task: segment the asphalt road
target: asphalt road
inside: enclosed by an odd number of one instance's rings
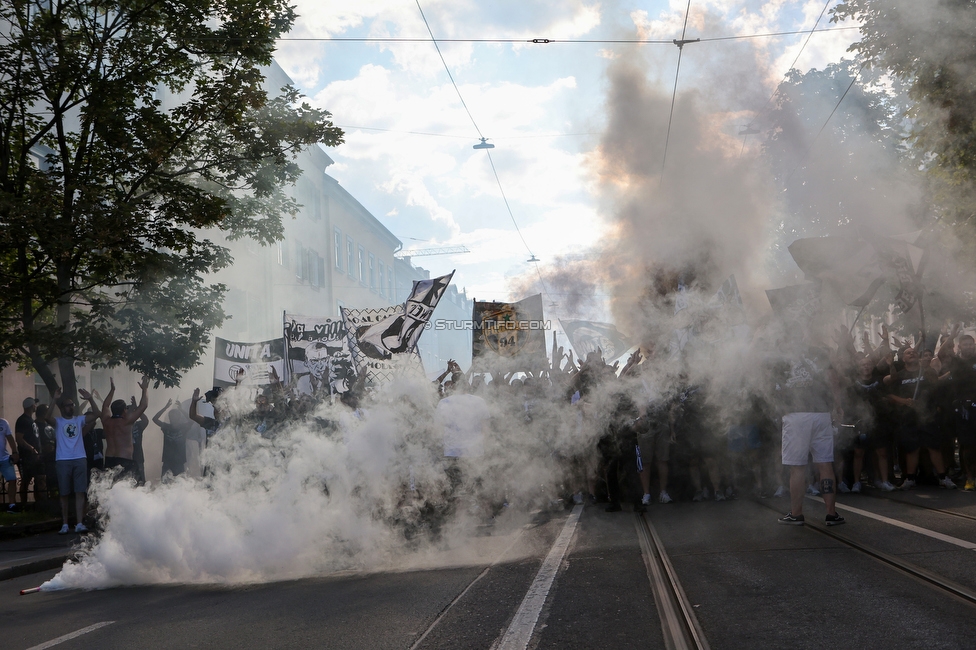
[[[548,592],[537,593],[539,573],[571,515],[561,510],[510,530],[489,531],[471,543],[481,545],[480,561],[473,565],[340,575],[240,587],[146,586],[94,591],[67,591],[17,595],[20,589],[35,586],[54,575],[53,571],[0,582],[3,647],[28,649],[99,624],[105,624],[54,646],[60,649],[79,648],[493,648],[504,637],[531,588],[540,606],[528,637],[528,648],[663,648],[661,630],[632,512],[609,513],[590,505],[582,511],[565,551]],[[809,528],[776,525],[776,513],[761,503],[742,500],[722,503],[654,505],[646,515],[661,538],[712,648],[976,648],[976,607],[936,589]],[[865,516],[845,512],[848,523],[838,531],[952,579],[976,592],[976,551]],[[840,502],[894,521],[905,521],[955,540],[976,544],[976,523],[910,505],[914,502],[976,515],[976,495],[923,490],[889,499],[845,496]],[[806,516],[822,520],[823,505],[809,500]]]

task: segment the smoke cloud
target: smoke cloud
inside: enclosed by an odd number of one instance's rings
[[[843,64],[829,74],[812,74],[797,93],[777,97],[770,115],[756,114],[768,95],[760,81],[769,77],[766,61],[744,45],[697,50],[689,44],[682,65],[709,71],[694,85],[679,85],[672,114],[670,84],[658,76],[662,61],[636,50],[612,60],[607,71],[606,129],[590,160],[609,234],[584,254],[562,257],[509,281],[513,299],[548,290],[558,316],[612,321],[660,360],[677,330],[695,329],[706,345],[689,347],[675,363],[657,363],[643,375],[667,397],[682,383],[711,384],[710,399],[720,412],[740,400],[742,386],[761,384],[760,355],[783,341],[764,324],[768,308],[764,290],[800,279],[783,259],[783,246],[798,236],[837,234],[855,227],[895,235],[921,223],[919,180],[892,145],[901,135],[891,120],[883,134],[869,127],[881,96],[856,88],[830,128],[820,129],[860,65]],[[362,418],[340,405],[321,405],[311,416],[290,421],[269,438],[243,426],[219,432],[202,456],[209,473],[202,479],[181,478],[150,488],[99,480],[90,491],[106,519],[105,531],[44,588],[95,588],[144,583],[240,583],[298,578],[340,570],[476,561],[480,526],[495,514],[497,525],[519,525],[529,514],[586,485],[585,467],[623,398],[648,401],[639,381],[608,382],[595,388],[583,412],[568,406],[569,378],[554,373],[552,385],[532,377],[524,386],[507,387],[497,380],[475,389],[493,413],[482,459],[461,465],[462,480],[443,457],[443,431],[433,423],[437,398],[428,382],[401,380],[375,391],[364,403]],[[702,307],[732,273],[743,296],[745,319],[757,334],[751,341],[730,334],[735,323]],[[765,148],[745,145],[736,128],[752,121],[765,130]],[[717,33],[730,33],[714,15],[695,14],[692,25]],[[230,391],[226,408],[241,415],[251,407],[245,395]]]
[[[579,426],[574,412],[556,406],[548,386],[530,386],[524,391],[482,386],[479,393],[487,400],[492,416],[481,459],[455,461],[444,458],[444,429],[434,424],[437,397],[429,381],[403,378],[371,394],[357,414],[345,406],[322,404],[310,417],[288,419],[266,436],[238,420],[254,406],[249,391],[231,389],[219,398],[231,421],[214,436],[202,459],[209,471],[201,480],[181,476],[150,488],[100,477],[89,491],[103,518],[104,532],[88,541],[77,562],[69,562],[43,589],[96,588],[152,583],[212,583],[235,584],[300,578],[343,570],[377,570],[483,562],[491,546],[481,527],[493,523],[495,531],[510,531],[528,521],[533,512],[550,507],[558,494],[569,490],[566,458],[593,447],[595,430]],[[527,417],[526,401],[533,403],[533,417]]]

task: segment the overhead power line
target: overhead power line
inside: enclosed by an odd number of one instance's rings
[[[486,140],[466,104],[462,96],[458,86],[442,54],[421,6],[419,0],[415,0],[428,32],[456,92],[462,105],[465,110],[481,141],[482,145],[486,145]],[[485,150],[495,179],[508,212],[518,235],[526,249],[530,254],[530,259],[535,260],[535,256],[521,232],[505,194],[492,158],[490,152],[491,145],[479,147]],[[537,272],[544,291],[551,301],[549,292],[541,273],[536,265]]]
[[[673,44],[673,40],[667,39],[570,39],[548,38],[446,38],[436,39],[420,37],[278,37],[277,41],[304,42],[349,42],[372,43],[426,43],[432,40],[436,43],[486,43],[519,44],[609,44],[664,45]],[[702,38],[700,42],[714,42],[808,34],[812,30],[784,31]],[[843,27],[830,27],[813,30],[817,32],[842,31],[860,29],[856,26],[845,26]]]
[[[670,108],[664,152],[662,158],[661,173],[659,183],[663,183],[664,174],[669,144],[671,128],[673,119],[673,113],[676,97],[676,91],[680,69],[681,59],[684,45],[689,42],[695,42],[685,40],[687,24],[688,23],[691,0],[688,0],[685,13],[683,26],[680,40],[674,40],[672,43],[678,47],[678,57],[676,66],[674,82]]]
[[[483,138],[481,131],[474,119],[464,100],[439,47],[437,40],[435,39],[429,24],[418,0],[415,1],[417,5],[434,46],[451,81],[462,105],[467,113],[479,136]]]
[[[818,31],[817,28],[827,9],[833,0],[827,0],[812,29],[810,29],[805,40],[788,68],[784,74],[784,79],[796,65],[797,62],[811,39],[813,34]],[[750,122],[749,127],[751,127],[753,122],[761,116],[766,110],[779,91],[779,86],[777,86],[767,100],[754,119]]]
[[[401,259],[405,257],[434,256],[439,255],[462,254],[471,252],[468,248],[462,245],[455,246],[411,249],[403,250],[395,254],[394,257]]]
[[[802,159],[806,158],[812,150],[814,145],[841,104],[858,79],[866,64],[863,64],[853,77],[850,83],[838,100],[828,116],[809,145],[806,149],[801,158],[801,162],[796,165],[791,171],[784,183],[784,191],[787,189],[791,179],[802,163]]]
[[[375,127],[344,125],[335,125],[339,128],[345,130],[361,130],[403,134],[425,136],[441,137],[458,139],[462,139],[470,141],[470,136],[455,134],[409,131],[398,130]],[[492,141],[504,140],[542,138],[571,137],[602,135],[597,132],[579,132],[577,133],[529,134],[493,137]]]

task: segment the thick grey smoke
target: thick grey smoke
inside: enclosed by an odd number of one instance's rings
[[[554,261],[536,270],[509,279],[509,293],[513,300],[520,300],[531,295],[542,293],[546,299],[550,298],[557,303],[546,307],[550,313],[554,310],[562,317],[577,319],[592,319],[599,320],[604,317],[605,307],[600,285],[602,273],[592,258],[592,254],[576,254],[564,256],[557,256]]]
[[[150,583],[245,583],[299,578],[342,570],[371,570],[484,562],[492,547],[478,527],[494,522],[496,531],[511,531],[567,490],[582,489],[583,483],[570,486],[566,459],[595,447],[597,429],[580,427],[575,412],[550,399],[566,387],[551,390],[540,383],[520,391],[483,386],[478,391],[488,403],[492,416],[484,442],[484,455],[476,460],[462,460],[460,480],[444,456],[444,430],[435,423],[436,394],[430,382],[415,378],[397,380],[369,395],[358,414],[341,405],[322,404],[313,416],[285,421],[266,437],[250,426],[229,424],[219,431],[202,457],[209,471],[202,479],[183,477],[150,487],[99,479],[90,491],[103,516],[104,532],[83,551],[78,562],[69,562],[44,589],[97,588]],[[220,398],[227,417],[241,416],[254,406],[251,392],[231,389]]]
[[[664,357],[675,330],[694,328],[708,345],[688,347],[681,362],[656,364],[647,374],[665,394],[681,381],[743,383],[758,375],[759,353],[776,345],[778,332],[761,328],[768,308],[763,290],[799,279],[787,264],[768,264],[771,244],[788,244],[792,237],[839,233],[855,225],[893,235],[917,225],[922,211],[915,175],[903,165],[897,149],[901,126],[889,120],[884,134],[870,126],[882,95],[865,92],[856,84],[829,128],[819,131],[859,65],[813,74],[774,102],[772,115],[755,115],[768,95],[758,80],[768,77],[764,62],[742,44],[730,50],[707,50],[688,47],[682,69],[704,71],[695,83],[679,85],[669,137],[670,87],[663,63],[674,60],[635,52],[615,60],[607,70],[606,129],[591,160],[609,235],[586,255],[561,258],[539,269],[563,316],[606,320],[602,295],[609,295],[609,313],[620,329]],[[106,530],[76,564],[68,564],[47,588],[92,588],[155,582],[248,582],[294,578],[338,570],[475,561],[477,530],[491,504],[509,503],[499,516],[515,521],[561,494],[583,488],[587,477],[572,473],[570,459],[590,458],[622,391],[646,401],[638,381],[599,385],[581,410],[567,407],[567,377],[557,375],[551,388],[533,380],[520,389],[501,388],[501,381],[479,388],[493,414],[483,460],[467,468],[462,500],[454,499],[443,455],[443,433],[433,422],[436,399],[429,383],[396,382],[368,398],[361,419],[343,407],[323,405],[315,415],[339,423],[326,427],[312,420],[290,422],[272,440],[246,429],[221,433],[204,456],[212,471],[202,481],[185,478],[149,488],[99,482],[92,491],[107,519]],[[733,323],[703,308],[728,275],[735,274],[745,305],[745,319],[759,334],[750,345],[729,336]],[[754,118],[766,134],[767,150],[741,145],[736,128]],[[542,289],[536,269],[512,282],[513,299]],[[694,24],[722,34],[731,32],[706,15]],[[733,399],[718,385],[714,400]],[[243,411],[250,406],[240,396],[232,407]]]
[[[677,284],[700,287],[703,291],[714,290],[727,276],[734,273],[745,296],[756,302],[755,290],[767,285],[762,268],[768,224],[774,208],[773,192],[760,164],[752,157],[739,158],[724,133],[721,118],[702,105],[702,95],[694,90],[677,94],[666,161],[662,166],[671,98],[660,87],[649,82],[642,67],[628,60],[615,61],[608,73],[610,86],[607,98],[608,127],[598,149],[597,168],[612,226],[612,238],[604,244],[601,254],[608,263],[605,279],[611,289],[613,316],[626,330],[638,332],[651,315],[646,310],[656,299],[677,289]]]

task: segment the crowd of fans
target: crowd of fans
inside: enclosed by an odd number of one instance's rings
[[[828,504],[828,524],[845,523],[832,507],[837,493],[908,490],[922,484],[976,491],[976,344],[958,325],[945,328],[936,342],[928,346],[922,334],[899,341],[882,328],[880,345],[872,346],[867,332],[858,346],[846,328],[838,329],[830,345],[801,332],[783,335],[772,350],[745,350],[762,356],[760,371],[720,377],[657,358],[650,343],[632,354],[624,367],[608,365],[597,350],[581,361],[554,350],[552,366],[539,373],[465,375],[453,361],[437,380],[444,403],[454,401],[459,392],[483,396],[492,409],[522,410],[526,423],[540,416],[551,427],[558,421],[544,406],[574,413],[581,440],[596,440],[596,445],[561,460],[567,468],[566,498],[607,502],[606,511],[621,511],[621,500],[632,500],[638,511],[653,502],[727,500],[746,490],[759,498],[793,496],[793,516],[782,523],[802,523],[802,494],[823,495]],[[469,402],[462,407],[467,414],[485,412]]]
[[[525,453],[543,457],[555,479],[539,489],[550,503],[606,502],[606,511],[621,511],[621,502],[631,501],[638,512],[653,502],[727,500],[747,491],[761,498],[791,496],[792,510],[781,523],[802,523],[802,493],[823,494],[828,507],[828,524],[844,523],[833,507],[836,493],[915,488],[920,483],[976,491],[976,342],[958,325],[946,328],[931,347],[921,335],[899,341],[882,328],[878,347],[865,335],[859,345],[843,327],[829,346],[801,333],[783,336],[763,355],[759,371],[720,377],[659,357],[649,342],[631,354],[624,366],[607,364],[598,349],[579,361],[555,346],[548,366],[536,372],[464,372],[453,360],[435,382],[438,402],[418,409],[418,419],[432,418],[443,441],[443,462],[452,487],[460,487],[473,464],[485,463],[500,428],[515,436],[535,442]],[[115,383],[105,399],[79,389],[89,408],[84,413],[58,392],[49,406],[28,397],[13,430],[0,419],[0,432],[10,449],[0,461],[6,493],[13,502],[19,482],[20,504],[27,504],[29,484],[40,502],[57,490],[62,509],[63,533],[68,533],[74,495],[75,532],[86,532],[83,514],[91,471],[111,470],[141,486],[146,481],[143,436],[148,424],[148,379],[143,378],[141,399],[115,399]],[[319,417],[319,404],[335,395],[302,394],[284,385],[272,371],[270,386],[258,390],[247,408],[226,409],[219,389],[194,394],[187,405],[168,401],[151,419],[163,431],[162,479],[183,474],[212,438],[229,430],[272,440],[283,427],[302,422],[335,431],[342,423]],[[362,419],[367,391],[362,379],[337,399],[350,417]],[[489,511],[507,505],[513,494],[489,494]],[[511,462],[492,468],[500,474],[519,471]],[[203,414],[200,402],[211,404],[213,414]],[[408,489],[416,491],[412,470]]]

